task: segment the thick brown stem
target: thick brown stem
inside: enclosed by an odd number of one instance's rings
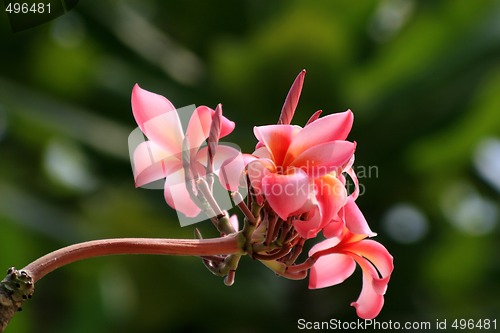
[[[20,308],[25,299],[30,298],[34,290],[34,283],[49,273],[58,268],[74,262],[89,258],[102,256],[122,254],[147,254],[193,256],[206,256],[236,254],[244,254],[244,238],[239,232],[228,236],[212,239],[168,239],[134,238],[108,239],[90,241],[68,246],[50,253],[30,263],[23,269],[18,271],[13,268],[9,269],[6,278],[0,282],[0,332],[3,332],[13,316]]]
[[[27,272],[32,278],[34,282],[36,282],[52,271],[64,265],[84,259],[102,256],[122,254],[146,254],[169,255],[194,256],[216,255],[227,254],[242,254],[242,242],[239,234],[234,234],[229,236],[212,239],[168,239],[134,238],[112,239],[97,240],[85,242],[73,245],[57,250],[38,259],[26,266],[23,270]]]

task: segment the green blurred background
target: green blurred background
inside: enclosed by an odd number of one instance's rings
[[[395,257],[395,268],[379,321],[428,321],[479,318],[500,319],[499,193],[500,189],[500,1],[417,1],[411,0],[351,1],[138,1],[82,0],[73,11],[49,23],[18,33],[12,33],[4,12],[0,16],[0,269],[20,267],[50,251],[75,242],[108,237],[193,237],[193,226],[181,228],[173,211],[165,204],[162,192],[134,188],[127,148],[127,136],[136,125],[131,114],[130,95],[133,84],[167,96],[176,106],[224,104],[224,113],[238,125],[229,138],[248,152],[255,146],[252,126],[275,123],[290,84],[301,69],[309,71],[294,123],[303,125],[313,112],[322,108],[326,114],[352,109],[356,117],[350,139],[357,141],[357,162],[363,194],[357,201],[378,237]],[[309,321],[356,320],[355,311],[348,304],[357,298],[362,285],[359,270],[342,285],[316,291],[307,290],[307,281],[289,281],[278,277],[258,263],[243,257],[234,286],[226,288],[221,279],[210,274],[196,257],[120,256],[81,261],[56,271],[39,282],[34,297],[12,321],[7,332],[247,332],[296,331],[299,317]],[[197,225],[208,236],[216,236],[209,222]]]

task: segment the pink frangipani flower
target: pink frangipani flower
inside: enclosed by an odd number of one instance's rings
[[[342,169],[352,158],[356,144],[345,140],[352,126],[353,116],[351,110],[320,118],[302,128],[298,126],[286,125],[274,125],[255,127],[254,132],[259,142],[258,147],[253,154],[255,160],[248,165],[248,171],[251,182],[258,195],[263,195],[275,212],[283,219],[312,210],[316,212],[306,221],[296,219],[295,227],[303,237],[310,238],[315,236],[319,230],[332,220],[340,209],[346,203],[347,197],[345,186],[337,177],[337,171]]]
[[[200,213],[200,209],[191,199],[185,185],[185,172],[182,161],[183,147],[183,140],[187,138],[190,159],[203,177],[207,159],[207,147],[202,145],[208,137],[212,121],[215,111],[205,106],[197,107],[191,116],[185,135],[176,109],[170,101],[162,96],[143,89],[136,84],[133,89],[131,98],[133,114],[139,127],[149,140],[143,142],[136,147],[133,154],[135,183],[138,187],[160,179],[165,178],[164,190],[166,202],[173,208],[192,218]],[[214,164],[219,167],[227,159],[240,153],[236,149],[219,144],[215,153]],[[234,128],[234,123],[222,116],[221,123],[220,138],[228,135]],[[175,198],[171,193],[175,188]]]

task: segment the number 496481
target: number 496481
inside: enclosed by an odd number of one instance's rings
[[[15,14],[30,14],[28,13],[38,14],[49,13],[50,15],[51,9],[51,5],[50,3],[44,4],[46,3],[33,3],[31,4],[27,3],[9,2],[6,8],[6,12],[10,13],[10,14],[14,13]]]
[[[495,319],[492,320],[488,319],[477,319],[479,320],[471,319],[455,319],[452,324],[452,328],[456,329],[465,330],[463,329],[470,330],[474,329],[479,330],[496,330],[497,326],[497,320]]]

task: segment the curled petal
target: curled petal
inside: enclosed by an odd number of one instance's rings
[[[307,220],[294,220],[293,225],[294,225],[294,229],[298,232],[300,236],[306,239],[314,238],[321,229],[321,216],[319,213],[319,209],[315,208],[317,209],[311,211],[310,215]]]
[[[309,252],[309,256],[313,256],[316,252],[324,251],[329,249],[333,249],[335,247],[341,242],[341,238],[340,237],[336,237],[334,238],[330,238],[323,241],[314,245],[310,250]]]
[[[356,302],[350,304],[355,307],[359,317],[366,319],[373,319],[379,314],[384,303],[383,295],[385,294],[387,287],[393,268],[392,256],[388,252],[381,244],[371,240],[365,240],[351,244],[351,249],[354,253],[350,254],[362,268],[363,274],[363,286],[359,297]]]
[[[186,188],[185,178],[184,173],[184,169],[181,169],[176,172],[168,174],[166,178],[164,193],[165,199],[168,205],[177,211],[182,213],[188,217],[196,217],[201,211],[199,207],[194,203],[189,194]]]
[[[347,200],[347,202],[344,207],[344,219],[346,227],[353,233],[358,234],[363,234],[369,237],[377,236],[370,228],[367,222],[359,208],[351,195]]]
[[[355,147],[354,143],[346,141],[333,141],[316,145],[302,152],[292,160],[289,161],[291,166],[303,169],[309,175],[314,178],[321,177],[336,170],[340,166],[348,161],[354,153]],[[291,156],[287,154],[287,160]]]
[[[286,152],[292,140],[293,135],[294,127],[290,125],[269,125],[263,126],[254,127],[254,133],[257,139],[266,146],[269,151],[272,155],[274,163],[278,166],[282,165]]]
[[[283,175],[272,173],[266,176],[262,180],[262,191],[271,207],[281,218],[285,220],[289,217],[291,213],[298,211],[307,201],[309,194],[309,180],[307,174],[299,169],[294,169],[294,170],[285,175]]]
[[[325,226],[336,216],[338,212],[345,204],[347,200],[347,192],[344,185],[334,176],[332,174],[328,174],[315,180],[315,194],[320,209],[321,219],[321,227]]]
[[[351,194],[350,196],[351,196],[353,200],[356,200],[359,195],[359,181],[357,177],[355,172],[352,167],[349,167],[345,172],[348,174],[354,183],[354,190]],[[353,157],[354,159],[354,154]]]
[[[355,307],[357,315],[361,318],[366,319],[372,319],[376,317],[380,312],[384,304],[384,296],[377,293],[375,291],[371,286],[372,280],[370,274],[363,271],[363,285],[361,293],[356,301],[351,303],[351,306]]]
[[[167,112],[175,110],[175,108],[169,100],[162,96],[148,91],[143,89],[137,84],[135,84],[132,91],[131,101],[133,114],[136,121],[138,125],[144,133],[144,128],[143,124],[148,121],[158,116]]]
[[[342,233],[343,230],[345,226],[343,220],[342,220],[335,219],[331,221],[322,229],[324,237],[329,238],[335,237],[339,237]]]
[[[353,113],[349,110],[344,112],[332,114],[318,119],[310,123],[301,130],[297,135],[290,146],[289,150],[289,154],[296,156],[302,152],[312,147],[328,142],[346,139],[352,127],[353,121]]]
[[[341,254],[337,254],[324,255],[317,259],[310,271],[309,284],[309,289],[317,289],[332,286],[341,283],[350,276],[352,275],[355,269],[355,262],[351,257]]]
[[[370,272],[375,279],[382,281],[387,284],[394,267],[393,262],[393,258],[384,246],[376,241],[366,239],[361,241],[353,243],[345,247],[345,250],[356,254],[367,259],[365,259],[367,266],[360,265],[364,269]],[[378,288],[378,292],[382,294],[386,291]],[[375,266],[376,270],[369,269],[367,268],[373,266]]]
[[[221,158],[222,162],[219,167],[215,169],[217,173],[222,186],[226,189],[230,191],[238,191],[239,187],[246,187],[246,178],[244,173],[246,165],[256,159],[252,155],[244,154],[240,153],[236,155],[231,155],[224,159]],[[218,155],[215,156],[219,157]]]

